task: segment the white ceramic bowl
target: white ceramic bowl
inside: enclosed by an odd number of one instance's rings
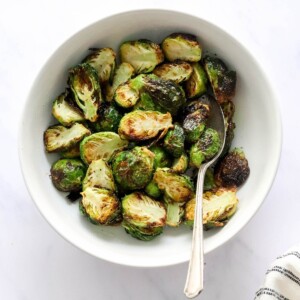
[[[204,252],[207,253],[222,245],[237,233],[254,215],[266,196],[274,178],[279,160],[281,145],[281,127],[280,116],[273,91],[261,67],[245,47],[223,30],[208,22],[193,16],[173,11],[155,10],[140,10],[115,15],[101,20],[81,30],[59,47],[42,68],[34,83],[26,103],[21,125],[19,148],[21,164],[27,187],[37,207],[48,222],[66,239],[83,250],[99,258],[124,265],[150,267],[164,266],[184,262],[189,260],[192,230],[182,225],[179,229],[167,228],[163,234],[150,242],[144,242],[134,239],[127,234],[122,227],[94,226],[79,214],[78,203],[70,203],[65,199],[65,195],[57,191],[52,185],[49,175],[50,164],[59,156],[44,153],[43,132],[51,124],[55,123],[51,116],[52,100],[65,89],[68,69],[81,61],[86,55],[89,47],[112,47],[117,50],[121,41],[134,39],[145,38],[158,42],[172,32],[187,32],[197,36],[205,49],[217,53],[229,66],[237,71],[238,77],[237,91],[234,101],[236,105],[235,123],[237,128],[235,132],[234,146],[242,146],[247,154],[251,170],[250,178],[237,194],[240,200],[238,211],[224,228],[205,232]]]

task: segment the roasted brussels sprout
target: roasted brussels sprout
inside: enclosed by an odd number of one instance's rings
[[[183,152],[182,155],[174,160],[171,168],[174,172],[180,174],[184,173],[187,169],[189,164],[189,160],[187,154]]]
[[[82,199],[80,202],[80,211],[94,224],[110,225],[121,221],[121,206],[120,202],[112,191],[107,190],[102,188],[88,187],[81,193]]]
[[[140,96],[139,94],[139,90],[134,87],[131,80],[130,80],[126,82],[118,86],[118,87],[115,92],[114,96],[114,100],[120,107],[127,108],[133,107],[138,101]]]
[[[124,62],[119,65],[119,66],[116,70],[113,79],[112,85],[107,85],[105,90],[106,94],[106,101],[112,101],[115,92],[118,87],[122,84],[126,82],[133,77],[135,73],[133,67],[128,63]]]
[[[70,99],[68,99],[68,92],[64,92],[55,99],[52,108],[52,113],[55,118],[64,126],[68,127],[72,125],[77,122],[82,122],[85,120],[83,115],[79,108],[76,107]]]
[[[99,107],[102,100],[101,95],[101,90],[96,70],[88,64],[86,63],[77,66],[69,70],[69,74],[68,83],[70,87],[76,102],[79,107],[83,112],[85,119],[94,122],[97,120],[98,116],[97,112]]]
[[[195,63],[192,65],[193,69],[193,70],[192,74],[185,84],[185,88],[186,94],[188,98],[192,98],[203,95],[207,90],[207,85],[208,79],[204,69],[203,68],[199,63]]]
[[[169,61],[181,60],[189,62],[198,62],[201,58],[202,50],[200,45],[195,36],[190,34],[182,33],[173,33],[164,39],[162,43],[162,48],[164,53],[166,57]]]
[[[120,47],[120,58],[122,62],[126,62],[132,65],[136,73],[140,74],[141,73],[148,73],[152,71],[156,66],[164,60],[164,56],[162,51],[159,45],[145,39],[140,40],[124,42]]]
[[[233,98],[235,94],[236,82],[236,71],[229,71],[226,66],[224,62],[220,59],[216,57],[210,56],[206,56],[204,59],[204,67],[208,76],[210,82],[216,99],[220,104],[229,101]]]
[[[67,150],[62,152],[61,154],[63,158],[80,158],[80,143],[78,143],[76,144]]]
[[[51,179],[53,184],[58,190],[66,192],[73,192],[80,191],[81,189],[82,182],[84,178],[86,171],[86,167],[81,160],[77,159],[58,159],[52,166],[50,171],[51,173]]]
[[[238,200],[236,196],[236,188],[220,188],[212,191],[208,191],[203,194],[203,224],[205,229],[209,229],[215,227],[220,227],[224,226],[226,222],[236,211],[238,203]],[[193,226],[194,219],[195,205],[195,199],[191,199],[186,205],[185,210],[185,223],[188,225]]]
[[[220,138],[218,132],[211,128],[207,128],[204,132],[197,143],[193,144],[190,150],[190,164],[191,166],[199,168],[202,163],[210,159],[215,156],[218,152],[221,146]]]
[[[98,159],[100,160],[95,160],[91,162],[88,168],[84,179],[82,183],[82,187],[83,191],[87,188],[90,187],[103,188],[108,190],[115,191],[116,189],[113,176],[112,171],[110,167],[103,159]]]
[[[162,233],[163,229],[166,223],[166,211],[163,205],[159,202],[152,199],[144,194],[140,192],[135,192],[126,196],[122,200],[122,206],[123,220],[122,225],[129,234],[133,237],[138,239],[147,241],[152,240],[156,236]]]
[[[85,137],[89,135],[90,131],[86,127],[79,123],[75,123],[72,127],[69,128],[59,125],[50,126],[44,133],[44,140],[45,148],[47,152],[60,152],[65,151],[71,148],[79,142]]]
[[[166,221],[166,225],[170,226],[171,227],[178,227],[181,223],[182,222],[185,211],[183,205],[184,207],[184,203],[172,202],[168,201],[164,201],[167,213]]]
[[[227,187],[238,187],[242,185],[247,179],[250,173],[250,170],[248,165],[248,161],[246,158],[243,150],[239,148],[235,148],[220,161],[217,165],[215,171],[215,179],[218,186]]]
[[[153,173],[154,159],[154,154],[149,150],[145,147],[136,147],[131,150],[123,151],[116,154],[112,161],[112,168],[115,180],[123,189],[127,190],[142,189],[151,181]]]
[[[150,151],[154,153],[155,157],[154,158],[154,169],[168,167],[172,166],[171,165],[171,160],[169,156],[166,152],[163,147],[157,146],[151,146],[149,149]]]
[[[207,94],[205,94],[200,97],[188,102],[185,106],[184,108],[183,115],[185,116],[196,111],[200,109],[201,110],[203,114],[207,114],[208,117],[210,110],[211,101],[213,101],[213,98]]]
[[[178,84],[189,79],[193,71],[192,67],[189,63],[181,61],[176,61],[178,62],[169,63],[165,63],[158,66],[154,69],[153,73],[157,76],[165,80],[171,80]]]
[[[166,113],[167,111],[166,109],[162,108],[159,104],[155,103],[149,95],[150,94],[144,93],[142,92],[140,95],[140,100],[135,104],[134,109],[135,110],[155,111]]]
[[[210,109],[209,105],[200,103],[199,105],[197,100],[192,102],[197,102],[191,105],[195,106],[194,107],[198,106],[197,110],[194,111],[190,113],[184,118],[183,123],[183,128],[185,132],[186,136],[186,140],[190,143],[195,143],[197,142],[204,131],[206,126],[206,122],[208,118],[210,113]]]
[[[102,159],[105,161],[109,160],[115,152],[124,149],[128,145],[128,141],[121,139],[119,135],[113,132],[98,132],[100,133],[95,133],[84,139],[80,144],[80,152],[81,158],[86,164],[90,164],[93,160]]]
[[[191,199],[194,195],[194,187],[189,177],[182,175],[175,174],[171,169],[167,168],[159,168],[155,171],[153,179],[156,183],[158,185],[159,189],[163,191],[165,196],[171,201],[176,202],[186,202]]]
[[[93,49],[92,48],[93,52],[87,56],[84,60],[85,63],[87,63],[93,67],[97,72],[99,80],[100,83],[104,83],[112,79],[115,67],[116,61],[116,55],[112,48],[102,48],[100,49]]]
[[[135,110],[125,115],[121,120],[119,126],[118,132],[122,139],[126,139],[132,141],[139,141],[148,140],[157,137],[159,134],[159,138],[162,138],[167,132],[169,128],[173,128],[171,115],[168,113],[164,114],[159,112],[153,111],[149,111]]]
[[[102,131],[108,131],[117,132],[119,123],[122,117],[122,115],[117,109],[115,106],[107,103],[103,103],[100,108],[99,111],[99,117],[97,121],[93,123],[92,124],[93,127],[97,132]]]
[[[208,168],[205,174],[203,189],[205,191],[211,190],[215,188],[216,186],[214,178],[214,171],[211,167],[209,168]]]
[[[231,101],[227,101],[229,102],[222,103],[221,106],[224,116],[225,120],[227,124],[231,121],[234,115],[235,111],[235,106],[233,102]]]
[[[145,92],[149,94],[153,101],[164,109],[168,111],[174,116],[178,113],[178,111],[182,108],[186,101],[185,95],[183,89],[178,85],[174,82],[170,80],[166,80],[159,78],[154,75],[143,75],[142,79],[143,83],[142,88],[141,86],[141,91]]]
[[[167,133],[164,139],[164,147],[172,156],[177,158],[181,156],[184,151],[185,134],[183,128],[178,124],[174,124],[174,129],[170,129]]]
[[[162,195],[162,193],[158,187],[158,186],[153,180],[151,181],[146,185],[145,189],[145,193],[149,196],[156,199],[161,197]]]

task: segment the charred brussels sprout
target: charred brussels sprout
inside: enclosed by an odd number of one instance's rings
[[[164,60],[164,56],[162,51],[159,45],[145,39],[140,40],[124,42],[120,47],[120,57],[122,62],[126,62],[132,65],[136,73],[140,74],[141,73],[148,73],[152,71],[156,66]]]
[[[238,200],[236,196],[236,188],[220,188],[212,191],[208,191],[203,194],[203,224],[205,229],[209,229],[215,227],[220,227],[224,226],[226,222],[236,211],[238,203]],[[193,226],[194,219],[195,203],[195,199],[191,199],[186,205],[185,212],[185,221],[187,225]]]
[[[122,202],[122,206],[123,220],[122,225],[129,234],[133,237],[142,240],[147,241],[151,240],[156,236],[162,233],[166,220],[166,211],[163,205],[159,202],[154,200],[140,192],[135,192],[123,198]]]
[[[60,159],[52,165],[50,172],[51,172],[51,178],[52,182],[57,189],[64,192],[73,192],[80,191],[82,182],[84,178],[86,172],[86,168],[82,161],[78,159]]]
[[[82,199],[80,203],[80,210],[84,215],[88,217],[90,221],[94,224],[110,225],[120,221],[121,219],[121,206],[119,201],[113,192],[105,189],[92,187],[88,187],[81,193]]]
[[[210,113],[210,109],[209,105],[200,103],[198,105],[198,101],[194,101],[190,104],[190,108],[186,108],[186,110],[191,109],[192,109],[192,105],[194,108],[198,107],[194,111],[190,113],[184,118],[183,123],[183,128],[185,132],[186,136],[186,140],[190,143],[195,143],[197,142],[204,131],[206,126],[206,122],[208,118]]]
[[[122,114],[112,105],[105,103],[103,103],[100,108],[99,113],[99,117],[97,121],[93,123],[92,124],[92,125],[97,132],[102,131],[108,131],[117,132],[119,123],[122,117]]]
[[[235,106],[233,102],[231,101],[227,101],[229,102],[222,103],[221,106],[224,116],[225,119],[227,124],[231,121],[234,115],[235,111]]]
[[[220,104],[229,101],[233,98],[235,94],[236,82],[236,71],[228,71],[227,67],[223,61],[219,58],[210,56],[206,56],[204,59],[204,67],[208,76],[210,82],[216,99]]]
[[[171,165],[171,161],[169,156],[166,152],[163,147],[157,146],[151,146],[149,149],[150,151],[154,153],[155,157],[154,158],[154,169],[168,167],[172,166]]]
[[[141,90],[149,94],[153,101],[164,109],[168,110],[172,115],[176,115],[178,111],[182,108],[186,101],[185,95],[183,89],[177,84],[170,80],[165,80],[157,77],[153,75],[143,75],[143,84]]]
[[[132,141],[139,141],[148,140],[157,137],[159,134],[159,138],[163,137],[167,133],[168,129],[173,127],[172,122],[172,118],[170,113],[163,114],[159,112],[153,111],[149,111],[135,110],[125,115],[121,120],[119,126],[118,132],[122,139],[126,139]]]
[[[134,109],[135,110],[155,111],[166,113],[167,111],[167,110],[161,107],[161,106],[154,102],[152,98],[146,93],[141,93],[140,96],[140,100],[135,104]]]
[[[176,61],[178,62],[169,63],[165,63],[158,66],[154,69],[153,73],[157,76],[165,80],[171,80],[178,84],[189,79],[192,74],[193,70],[192,66],[188,63],[181,61]]]
[[[116,61],[116,55],[113,50],[114,49],[108,48],[103,48],[99,49],[91,49],[94,51],[84,59],[84,62],[87,63],[93,67],[97,72],[99,80],[100,83],[104,83],[112,79],[113,74],[114,72]]]
[[[201,136],[199,140],[196,144],[193,144],[190,150],[190,164],[191,166],[199,168],[202,163],[210,159],[215,156],[218,152],[221,146],[221,144],[219,136],[217,131],[211,128],[207,128]]]
[[[64,92],[56,99],[55,100],[52,107],[52,113],[55,118],[64,126],[68,127],[72,125],[77,122],[81,122],[85,121],[84,117],[82,113],[79,108],[75,106],[73,102],[69,99],[68,98],[68,93]]]
[[[86,175],[82,183],[82,189],[84,190],[90,187],[103,188],[108,190],[115,191],[116,189],[113,176],[112,171],[110,167],[103,159],[98,159],[100,160],[96,160],[92,161],[87,170]]]
[[[154,174],[153,180],[158,185],[159,189],[163,191],[165,196],[171,201],[176,202],[186,202],[194,196],[194,187],[189,177],[182,175],[175,174],[171,169],[167,168],[158,168]]]
[[[214,189],[216,186],[214,178],[214,170],[212,168],[208,168],[205,174],[203,190],[206,191]]]
[[[134,73],[134,68],[128,63],[124,62],[123,64],[122,62],[116,70],[114,75],[112,85],[107,85],[106,88],[106,99],[107,101],[111,101],[117,88],[122,84],[126,82],[134,76],[135,72]]]
[[[115,180],[124,190],[128,190],[141,189],[145,187],[151,180],[153,173],[154,158],[154,154],[149,150],[145,147],[136,147],[131,150],[123,151],[115,155],[112,162],[112,168]]]
[[[199,96],[200,96],[205,93],[207,89],[206,84],[207,86],[208,79],[204,69],[203,68],[199,63],[195,63],[192,65],[193,69],[193,70],[192,74],[189,79],[186,83],[185,88],[186,94],[188,98],[193,98]]]
[[[156,199],[161,197],[162,195],[162,193],[158,187],[158,185],[152,180],[150,183],[149,182],[145,188],[145,193],[149,196]]]
[[[182,153],[182,155],[174,160],[174,161],[171,168],[174,172],[180,174],[184,173],[187,169],[188,167],[189,161],[188,157],[186,153]]]
[[[175,129],[170,129],[166,135],[164,139],[164,148],[174,157],[180,157],[182,154],[184,150],[184,145],[185,137],[183,128],[179,125],[175,123],[174,128]]]
[[[122,140],[118,134],[111,132],[100,132],[91,135],[83,140],[80,144],[80,152],[81,158],[86,164],[90,164],[93,160],[102,159],[105,161],[109,160],[115,152],[124,149],[128,145],[128,141]]]
[[[229,187],[238,187],[242,185],[247,179],[250,173],[250,168],[249,170],[248,162],[242,149],[235,148],[220,161],[216,167],[215,172],[215,179],[218,186]]]
[[[69,74],[68,83],[70,87],[76,102],[79,107],[83,112],[85,119],[94,122],[97,120],[98,116],[97,112],[101,102],[101,90],[96,70],[88,64],[81,64],[69,70]]]
[[[181,223],[182,222],[185,211],[183,205],[184,207],[184,203],[171,202],[167,200],[168,201],[164,201],[167,213],[166,221],[166,225],[170,226],[171,227],[178,227]]]
[[[118,87],[115,92],[114,96],[114,100],[120,107],[127,108],[133,107],[138,101],[139,99],[139,90],[135,88],[132,84],[132,81],[128,81],[118,86]]]
[[[200,45],[195,36],[190,34],[180,33],[174,33],[164,39],[162,43],[162,48],[164,53],[166,57],[169,61],[181,60],[189,62],[198,62],[201,58],[202,50]]]
[[[50,126],[44,133],[44,140],[45,148],[47,152],[59,152],[68,150],[82,140],[82,139],[90,134],[90,131],[86,127],[79,123],[75,123],[72,127],[68,128],[60,125]]]

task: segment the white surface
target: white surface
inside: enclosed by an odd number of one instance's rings
[[[37,77],[30,92],[21,124],[20,154],[22,167],[28,188],[40,211],[54,228],[68,240],[87,252],[99,258],[129,266],[148,267],[168,266],[187,261],[190,257],[191,241],[191,230],[184,225],[177,229],[166,228],[163,235],[148,243],[142,243],[125,234],[123,228],[114,226],[95,226],[82,217],[78,209],[78,204],[66,202],[65,196],[54,188],[49,178],[49,169],[58,156],[45,154],[42,136],[45,129],[56,121],[51,117],[52,99],[62,92],[66,85],[67,70],[85,56],[89,47],[109,46],[117,50],[120,43],[125,37],[134,39],[143,37],[159,42],[166,36],[179,28],[184,32],[196,34],[204,45],[205,51],[212,51],[217,53],[230,65],[234,66],[238,74],[238,82],[235,100],[236,116],[235,120],[237,128],[233,146],[244,146],[251,168],[251,175],[247,183],[238,191],[239,203],[238,212],[222,230],[204,232],[204,254],[208,253],[227,241],[245,225],[258,209],[267,193],[272,182],[278,165],[281,143],[280,119],[272,89],[256,61],[246,49],[220,29],[209,23],[189,15],[159,10],[144,10],[120,14],[101,20],[77,33],[59,48],[49,59]],[[117,30],[115,26],[119,22],[124,25]],[[146,23],[137,29],[136,23]]]
[[[0,124],[2,140],[0,154],[2,158],[0,172],[1,183],[0,210],[0,269],[1,299],[86,299],[90,298],[111,299],[184,299],[182,291],[186,274],[187,264],[157,269],[137,269],[119,266],[102,261],[88,255],[74,247],[57,235],[37,211],[26,190],[21,176],[17,155],[17,132],[20,113],[33,79],[48,56],[68,37],[80,28],[109,14],[127,9],[150,7],[169,8],[167,4],[160,1],[131,1],[122,5],[110,0],[104,8],[99,1],[64,1],[62,5],[58,0],[45,4],[33,1],[10,1],[5,3],[0,10],[1,61],[0,68],[0,87],[1,113]],[[203,16],[229,31],[236,37],[244,42],[258,59],[264,63],[265,70],[273,81],[279,95],[283,121],[284,139],[281,164],[273,187],[261,209],[248,225],[233,239],[224,246],[205,257],[206,269],[205,290],[200,299],[252,299],[256,290],[263,281],[265,271],[273,259],[299,240],[300,217],[299,219],[300,203],[298,196],[298,170],[300,163],[298,152],[300,142],[295,139],[298,134],[299,103],[298,94],[300,59],[299,13],[300,5],[295,1],[232,1],[219,1],[193,2],[172,1],[172,8]]]

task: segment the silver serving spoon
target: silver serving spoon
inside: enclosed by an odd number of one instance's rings
[[[204,179],[207,168],[215,162],[220,155],[224,147],[225,141],[225,122],[223,113],[221,107],[214,98],[210,98],[210,116],[207,123],[207,126],[218,131],[221,142],[221,147],[218,153],[209,161],[208,161],[200,166],[198,173],[196,192],[196,198],[194,222],[193,229],[192,246],[191,255],[186,282],[184,290],[185,295],[189,298],[195,298],[203,289],[203,271],[204,267],[203,252],[203,226],[202,203],[203,187]]]

